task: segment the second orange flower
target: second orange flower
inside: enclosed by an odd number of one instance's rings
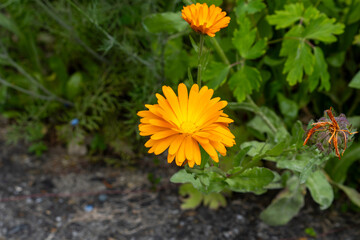
[[[193,30],[200,33],[209,35],[210,37],[214,37],[216,32],[220,31],[221,28],[227,27],[230,21],[230,17],[226,16],[226,12],[222,11],[222,9],[213,5],[209,6],[205,3],[202,4],[198,3],[187,6],[184,6],[182,10],[182,18],[188,22]]]

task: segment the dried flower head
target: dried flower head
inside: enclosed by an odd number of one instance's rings
[[[347,142],[350,141],[353,134],[358,132],[351,132],[351,126],[344,114],[340,114],[338,117],[334,117],[332,111],[331,106],[330,109],[325,111],[324,116],[318,120],[318,122],[312,124],[313,127],[307,132],[307,136],[305,140],[303,145],[306,145],[310,138],[314,135],[312,143],[317,146],[319,150],[324,151],[328,148],[328,154],[334,147],[335,153],[341,160],[341,157],[344,153],[347,147]],[[343,150],[340,156],[339,148]]]
[[[145,105],[149,110],[139,111],[137,115],[141,117],[139,128],[141,136],[151,136],[149,140],[144,145],[150,148],[149,153],[161,154],[168,148],[168,164],[174,160],[179,167],[187,163],[190,167],[201,164],[201,157],[199,143],[215,162],[219,162],[217,151],[224,156],[226,153],[226,147],[232,147],[235,143],[234,136],[228,128],[228,123],[234,122],[221,110],[227,105],[227,101],[220,101],[220,97],[212,98],[214,91],[205,86],[200,89],[196,83],[192,86],[189,95],[186,85],[182,83],[178,85],[178,97],[170,87],[166,86],[162,88],[164,95],[156,94],[158,104],[150,105]]]
[[[220,31],[221,28],[227,27],[230,21],[230,17],[226,16],[226,12],[222,11],[222,9],[213,5],[209,6],[205,3],[201,4],[197,3],[188,6],[184,6],[182,10],[182,18],[189,23],[191,27],[194,31],[209,35],[210,37],[214,37],[216,32]]]

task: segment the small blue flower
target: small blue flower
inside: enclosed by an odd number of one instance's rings
[[[75,126],[79,124],[79,120],[76,118],[75,118],[71,120],[70,123],[72,126]]]

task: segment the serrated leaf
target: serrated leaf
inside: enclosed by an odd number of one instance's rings
[[[211,194],[204,195],[203,199],[204,205],[209,207],[211,209],[215,210],[222,206],[223,207],[225,207],[227,203],[225,197],[220,193],[209,193]]]
[[[327,43],[335,42],[337,38],[333,35],[335,34],[337,35],[343,33],[344,29],[344,25],[340,23],[335,23],[336,19],[333,18],[331,19],[327,17],[323,14],[320,15],[320,16],[315,19],[311,19],[309,23],[305,28],[303,34],[304,38],[309,39],[318,40]]]
[[[239,174],[235,174],[235,175],[225,180],[229,185],[230,190],[237,192],[253,192],[259,194],[259,193],[263,193],[265,191],[264,187],[270,183],[273,179],[274,175],[270,169],[258,167],[253,167],[255,168],[247,169],[243,172]]]
[[[234,45],[237,49],[242,58],[247,59],[255,59],[259,57],[265,53],[266,43],[267,42],[263,39],[256,41],[256,35],[257,29],[255,28],[252,29],[250,20],[248,18],[244,17],[240,24],[239,29],[235,30],[234,32],[234,36],[232,40],[232,41]]]
[[[208,87],[215,90],[216,89],[225,81],[230,70],[230,66],[226,64],[212,61],[213,62],[210,62],[205,71],[203,75],[203,79]]]
[[[257,91],[260,87],[262,79],[260,72],[255,68],[244,65],[244,66],[229,79],[229,85],[238,101],[239,102],[245,101],[246,95],[251,94],[253,90]]]
[[[189,197],[183,198],[182,199],[181,209],[185,210],[188,209],[194,209],[200,205],[203,199],[203,194],[196,189],[190,184],[184,184],[180,186],[179,190],[179,194],[184,197],[187,196]]]
[[[328,66],[325,59],[322,51],[320,47],[315,47],[314,50],[314,54],[315,60],[314,69],[313,73],[309,76],[309,88],[311,93],[316,88],[318,84],[321,78],[321,82],[320,89],[324,89],[325,91],[329,91],[330,89],[330,76],[328,72]]]
[[[288,56],[284,66],[283,73],[288,73],[286,80],[288,81],[291,86],[297,83],[302,81],[304,70],[307,75],[311,75],[313,73],[314,67],[313,69],[314,57],[312,53],[311,54],[311,49],[309,45],[305,41],[301,40],[292,39],[284,40],[282,48],[280,54],[282,56]],[[291,35],[296,35],[297,32],[301,32],[302,28],[303,27],[299,26],[292,31],[289,31],[286,35],[291,37]]]
[[[181,18],[181,14],[180,12],[176,13],[168,12],[164,12],[166,13],[158,13],[149,15],[144,18],[143,23],[145,30],[152,33],[158,33],[163,32],[172,33],[179,32],[185,30],[188,25],[186,21]]]
[[[240,0],[237,2],[237,6],[235,9],[236,14],[238,18],[238,20],[240,16],[244,16],[246,14],[253,14],[259,12],[263,9],[267,7],[266,6],[263,2],[262,0],[250,0],[246,1],[244,0]]]
[[[360,71],[358,71],[355,76],[354,76],[349,84],[349,87],[360,89]]]
[[[274,15],[270,15],[266,18],[268,21],[270,25],[276,25],[276,29],[278,29],[285,28],[290,26],[301,19],[304,11],[304,7],[302,3],[295,3],[297,4],[293,4],[285,5],[284,10],[276,10]]]
[[[295,215],[297,215],[301,208],[303,207],[304,203],[303,188],[299,184],[296,178],[292,177],[287,182],[287,188],[278,194],[276,198],[272,202],[260,215],[261,220],[267,224],[273,226],[277,226],[284,225],[290,221]]]
[[[334,198],[334,195],[333,190],[322,171],[318,169],[318,171],[313,172],[309,177],[306,182],[306,185],[309,190],[314,201],[317,202],[322,210],[326,209],[331,205]]]

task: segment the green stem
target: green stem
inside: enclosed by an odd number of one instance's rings
[[[256,104],[253,100],[250,95],[247,95],[247,101],[256,109],[255,113],[265,122],[273,133],[276,133],[276,128],[267,117]]]
[[[199,87],[200,89],[201,87],[201,83],[202,67],[203,69],[202,62],[203,47],[204,43],[204,35],[202,34],[200,34],[200,42],[199,46],[198,61],[198,66],[197,79],[197,83]]]
[[[250,95],[247,95],[247,99],[249,104],[256,110],[252,111],[265,121],[264,122],[266,123],[273,133],[276,133],[276,129],[269,119],[267,117],[256,104],[252,99]],[[216,39],[217,38],[211,38],[211,41],[215,50],[218,54],[223,62],[226,64],[231,65],[230,62],[224,52],[220,45],[218,43]],[[232,74],[233,73],[233,69],[231,68],[230,70]]]
[[[217,41],[215,37],[211,37],[213,38],[210,38],[211,42],[213,45],[213,46],[223,62],[226,64],[230,65],[230,62],[225,54],[223,50]]]

